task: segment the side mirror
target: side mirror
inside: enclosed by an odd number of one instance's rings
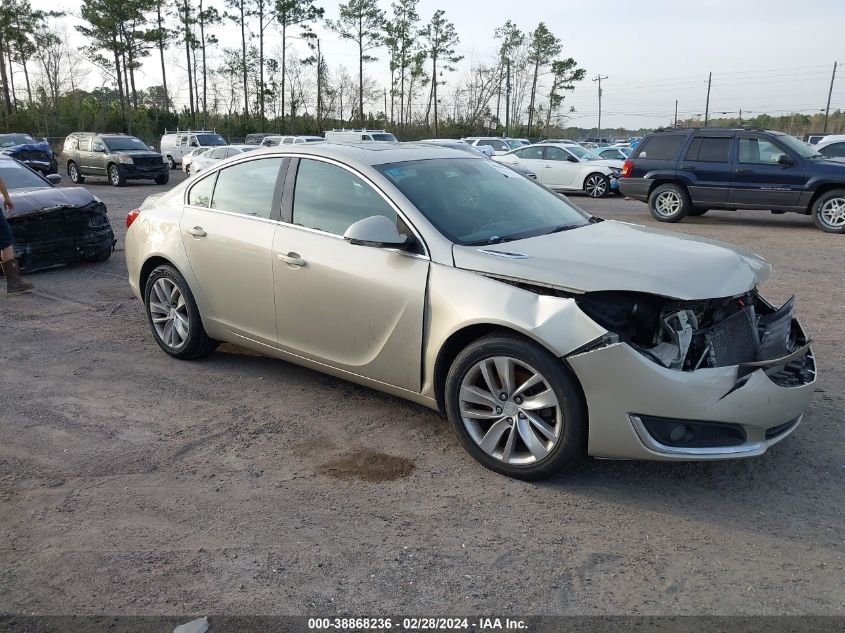
[[[358,221],[352,224],[343,235],[344,239],[353,244],[367,246],[376,246],[401,247],[408,243],[408,237],[400,234],[394,222],[384,216],[376,215]]]
[[[795,161],[787,154],[782,154],[778,156],[777,163],[782,166],[787,167],[791,167],[795,165]]]
[[[46,180],[51,183],[51,184],[56,185],[60,184],[62,179],[61,175],[57,174],[50,174],[46,175]]]
[[[570,162],[574,163],[578,163],[579,161],[577,158],[571,155],[568,155],[567,157],[567,161]]]

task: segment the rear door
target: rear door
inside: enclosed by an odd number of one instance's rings
[[[740,208],[759,208],[764,209],[790,207],[796,207],[802,192],[806,189],[807,181],[803,160],[797,157],[770,137],[750,132],[738,134],[735,149],[733,178],[729,198],[731,205]],[[784,155],[791,161],[788,165],[779,162]]]
[[[710,135],[694,136],[679,166],[681,173],[685,178],[694,204],[723,204],[728,201],[733,173],[733,169],[730,160],[734,138],[732,134],[714,134]]]

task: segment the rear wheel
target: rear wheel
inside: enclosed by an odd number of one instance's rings
[[[110,183],[114,186],[119,187],[125,185],[126,180],[125,176],[116,164],[111,164],[108,169],[108,175]]]
[[[690,213],[692,206],[690,198],[685,188],[672,182],[657,186],[649,196],[649,209],[653,217],[658,221],[674,223],[680,221]]]
[[[598,173],[592,173],[584,180],[584,191],[589,197],[596,198],[600,198],[606,196],[610,191],[610,180],[606,175]]]
[[[838,189],[827,192],[814,201],[812,208],[812,216],[816,227],[826,232],[841,234],[845,233],[845,189]]]
[[[492,470],[511,477],[532,480],[550,477],[572,466],[584,453],[587,426],[585,409],[575,380],[566,370],[561,361],[535,343],[512,335],[490,335],[471,343],[454,361],[447,376],[445,395],[447,413],[452,427],[464,447],[475,459]]]
[[[146,282],[144,296],[145,308],[153,335],[157,343],[166,353],[177,358],[186,360],[198,358],[207,354],[214,350],[218,343],[206,335],[195,300],[187,283],[179,272],[170,265],[162,265],[153,270]]]
[[[77,165],[73,162],[69,162],[67,167],[68,171],[68,175],[72,183],[77,184],[81,184],[85,182],[84,178],[81,174]]]

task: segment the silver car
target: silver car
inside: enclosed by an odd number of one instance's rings
[[[127,217],[126,252],[130,286],[144,305],[154,339],[165,352],[178,359],[197,359],[224,340],[396,395],[445,413],[462,445],[482,464],[505,475],[528,479],[548,477],[573,464],[583,454],[609,458],[669,460],[724,459],[759,455],[798,427],[813,390],[815,363],[807,336],[793,315],[793,301],[776,308],[757,293],[771,268],[757,255],[714,242],[592,217],[558,195],[490,160],[424,145],[321,143],[258,150],[216,163],[199,176],[147,201]]]

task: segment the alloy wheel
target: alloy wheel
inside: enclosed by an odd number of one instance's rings
[[[675,191],[665,191],[656,198],[654,205],[654,209],[661,217],[671,217],[677,213],[681,209],[682,203],[680,196]]]
[[[177,285],[170,279],[163,277],[155,281],[150,294],[149,305],[150,318],[157,334],[162,342],[173,350],[183,346],[188,337],[190,330],[190,318],[187,305],[183,296]]]
[[[549,455],[561,437],[563,426],[563,411],[556,394],[548,380],[533,367],[515,358],[504,356],[483,359],[470,368],[461,382],[459,400],[460,415],[466,431],[484,452],[496,459],[511,465],[526,465],[536,463]]]
[[[586,192],[590,197],[597,198],[604,196],[607,190],[607,186],[606,179],[599,175],[593,175],[588,178],[585,187]]]
[[[120,178],[119,173],[116,167],[113,166],[109,171],[110,177],[111,182],[116,186],[119,182]]]
[[[831,198],[825,202],[819,211],[818,216],[823,223],[832,228],[839,229],[845,226],[845,198]]]
[[[75,164],[71,163],[70,167],[69,168],[69,175],[72,182],[77,182],[79,174],[78,175],[78,170]]]

